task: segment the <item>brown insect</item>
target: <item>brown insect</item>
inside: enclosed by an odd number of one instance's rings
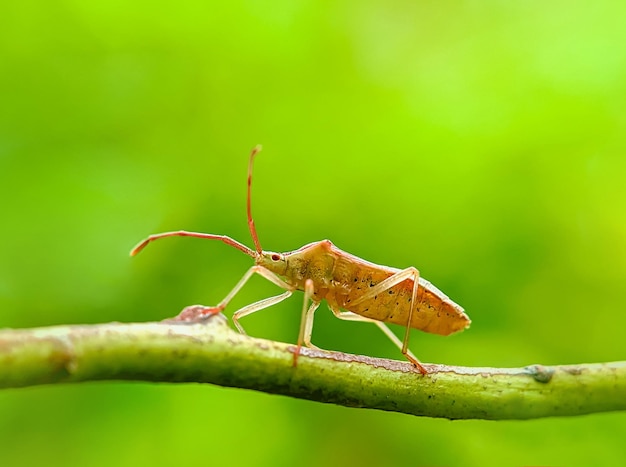
[[[167,232],[151,235],[136,246],[130,253],[132,257],[153,241],[164,237],[185,236],[218,240],[238,249],[254,259],[255,265],[250,268],[226,297],[216,306],[202,308],[202,314],[209,315],[221,312],[241,289],[253,274],[258,274],[285,290],[282,294],[261,300],[241,308],[233,314],[233,322],[240,333],[246,334],[239,321],[243,317],[278,303],[289,297],[296,290],[304,290],[304,300],[297,347],[293,357],[295,366],[302,345],[312,348],[316,348],[311,342],[314,314],[323,298],[337,318],[352,321],[370,322],[378,326],[400,349],[402,353],[424,375],[427,371],[408,348],[411,328],[441,335],[448,335],[468,327],[471,321],[462,308],[429,282],[420,277],[419,271],[413,266],[402,270],[371,263],[341,250],[327,240],[312,243],[292,252],[286,253],[267,252],[262,250],[251,214],[251,184],[254,158],[262,147],[258,146],[251,152],[248,169],[247,214],[250,233],[255,246],[253,250],[227,236],[184,231]],[[402,342],[383,322],[400,324],[407,328]]]

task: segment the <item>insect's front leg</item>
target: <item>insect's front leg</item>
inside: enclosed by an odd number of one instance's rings
[[[282,294],[264,299],[245,306],[238,310],[233,315],[233,322],[238,331],[242,334],[247,335],[247,333],[239,322],[239,319],[243,317],[271,306],[280,302],[292,295],[292,291],[288,290]]]
[[[220,303],[216,308],[223,310],[236,294],[255,273],[260,275],[280,287],[287,290],[279,295],[261,300],[241,308],[233,314],[233,323],[240,333],[247,334],[239,322],[239,319],[250,314],[278,303],[289,297],[293,293],[294,287],[288,284],[274,273],[262,266],[256,265],[248,270],[233,289]]]
[[[261,300],[237,310],[233,315],[233,322],[238,331],[243,334],[247,334],[239,322],[240,318],[275,304],[289,297],[293,292],[294,288],[285,282],[275,274],[262,266],[255,265],[246,272],[235,286],[218,305],[210,307],[203,307],[202,315],[206,316],[219,313],[224,310],[237,293],[241,290],[248,280],[256,273],[267,279],[282,288],[287,290],[280,295]]]

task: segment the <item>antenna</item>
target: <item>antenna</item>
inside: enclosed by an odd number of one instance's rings
[[[258,255],[262,254],[262,249],[258,237],[252,216],[251,211],[251,189],[252,179],[253,165],[254,157],[261,151],[262,147],[261,145],[257,145],[251,152],[250,156],[248,169],[247,188],[247,216],[249,228],[251,235],[256,251]]]
[[[145,248],[149,243],[162,238],[177,236],[193,237],[207,239],[218,240],[239,250],[253,258],[262,254],[262,250],[258,238],[251,213],[251,185],[253,165],[253,161],[256,154],[262,149],[261,145],[257,145],[252,151],[249,159],[247,199],[247,215],[250,232],[256,249],[256,253],[251,249],[228,236],[186,231],[182,230],[150,235],[150,236],[139,243],[131,250],[130,255],[134,256]]]

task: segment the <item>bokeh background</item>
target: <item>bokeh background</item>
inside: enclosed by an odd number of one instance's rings
[[[626,359],[624,292],[626,280],[626,35],[624,2],[524,2],[320,1],[144,2],[62,0],[5,2],[0,7],[0,327],[30,327],[72,323],[152,321],[170,317],[189,303],[217,304],[251,264],[249,258],[218,242],[171,238],[153,245],[135,259],[127,257],[131,246],[150,233],[181,228],[229,235],[251,246],[245,218],[245,178],[249,150],[258,143],[265,145],[256,165],[253,208],[263,248],[285,252],[322,238],[370,261],[397,267],[417,266],[424,276],[465,307],[474,322],[468,331],[447,338],[414,332],[412,348],[423,361],[475,366],[513,366],[611,361]],[[520,422],[448,421],[325,405],[248,391],[209,386],[107,382],[1,391],[0,396],[0,465],[212,465],[619,465],[626,460],[625,413]],[[318,312],[313,341],[324,348],[400,359],[401,355],[373,325],[337,321],[323,305]],[[301,295],[244,321],[251,335],[289,342],[296,340],[301,300]],[[228,311],[277,292],[276,288],[257,277],[242,291]]]

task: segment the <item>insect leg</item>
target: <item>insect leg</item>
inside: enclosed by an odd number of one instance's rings
[[[356,305],[377,295],[403,282],[408,279],[412,279],[415,283],[419,283],[419,271],[413,266],[392,275],[365,291],[362,296],[352,302],[352,305]]]
[[[311,339],[314,316],[315,312],[319,306],[321,302],[311,301],[310,307],[308,304],[309,300],[313,297],[314,291],[313,281],[310,279],[305,280],[304,297],[298,342],[298,346],[304,345],[310,348],[318,348],[311,343]]]
[[[407,350],[409,339],[413,312],[417,306],[417,295],[419,280],[419,272],[415,267],[410,267],[387,278],[370,288],[360,297],[351,304],[356,305],[364,301],[375,297],[381,293],[386,291],[399,284],[409,279],[413,280],[413,286],[411,304],[407,320],[405,335],[402,348],[403,353]]]
[[[421,374],[427,374],[426,370],[420,362],[409,349],[403,350],[403,342],[382,322],[361,316],[351,312],[342,312],[332,307],[331,310],[337,318],[348,321],[363,322],[373,323],[399,348],[404,356],[419,370]]]
[[[242,326],[239,322],[240,318],[269,307],[282,301],[292,295],[292,291],[288,290],[282,294],[264,299],[243,307],[235,312],[233,315],[233,322],[238,331],[242,334],[247,335],[247,334]]]
[[[236,311],[233,315],[233,323],[241,334],[246,334],[239,322],[240,318],[275,304],[289,297],[293,293],[294,288],[279,278],[276,274],[261,266],[255,265],[249,269],[235,286],[223,300],[215,307],[211,307],[211,312],[217,312],[222,311],[245,284],[255,273],[260,275],[280,287],[287,291],[275,297],[267,298],[246,306]]]
[[[301,323],[296,350],[294,354],[293,366],[297,366],[297,361],[302,344],[310,348],[318,348],[311,343],[311,338],[314,316],[315,312],[321,303],[313,300],[309,307],[308,302],[313,297],[314,291],[314,285],[312,279],[307,279],[305,283]]]
[[[307,312],[305,319],[306,325],[304,333],[303,340],[304,345],[308,347],[308,348],[319,349],[318,347],[311,343],[311,338],[314,318],[314,314],[321,302],[312,302]]]
[[[404,339],[401,348],[402,353],[422,371],[423,368],[415,358],[411,359],[408,355],[408,348],[412,319],[413,314],[417,306],[417,296],[419,280],[419,271],[414,267],[410,267],[397,273],[396,273],[371,287],[360,297],[351,304],[356,305],[368,299],[375,298],[376,296],[409,279],[413,281],[411,304],[408,315]]]

